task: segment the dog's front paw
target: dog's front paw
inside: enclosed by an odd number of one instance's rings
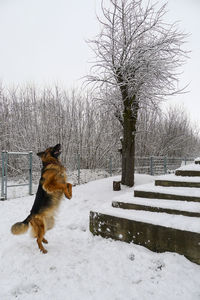
[[[66,188],[64,192],[66,198],[68,198],[70,200],[72,197],[72,184],[68,183],[66,183]]]

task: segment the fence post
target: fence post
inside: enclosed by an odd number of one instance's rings
[[[5,191],[4,195],[4,199],[7,200],[7,170],[8,156],[8,152],[6,151],[3,153],[5,154],[5,158],[4,163],[5,163],[4,168],[4,187]]]
[[[164,160],[164,174],[168,173],[167,172],[167,157],[165,155]]]
[[[152,155],[150,158],[150,175],[152,175],[153,177],[154,173],[154,163]]]
[[[109,171],[111,177],[112,175],[112,156],[110,156],[109,163]]]
[[[80,153],[78,153],[77,156],[77,161],[78,175],[78,185],[80,185]]]
[[[32,195],[32,151],[30,151],[29,154],[29,195]]]
[[[1,199],[4,200],[4,187],[5,189],[4,181],[5,177],[4,179],[4,170],[5,172],[4,168],[5,164],[4,163],[4,155],[5,151],[2,151],[2,175],[1,190]]]

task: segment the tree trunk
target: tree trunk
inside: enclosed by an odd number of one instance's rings
[[[130,97],[128,91],[128,86],[125,82],[120,68],[116,69],[117,79],[120,89],[124,106],[123,117],[123,129],[122,152],[122,176],[121,183],[130,187],[134,186],[134,178],[135,146],[135,141],[136,125],[138,113],[139,105],[136,99],[136,94]]]
[[[130,187],[134,186],[134,181],[135,151],[135,140],[136,122],[136,118],[133,117],[133,114],[131,109],[125,109],[124,114],[123,138],[122,145],[122,176],[121,183]]]

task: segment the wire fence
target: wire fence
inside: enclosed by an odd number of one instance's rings
[[[103,178],[115,175],[121,174],[121,154],[119,153],[111,154],[104,158],[101,162],[99,161],[91,167],[87,167],[85,160],[80,154],[76,154],[68,160],[64,160],[66,161],[65,165],[67,169],[68,178],[74,185],[83,183],[100,178]],[[181,166],[194,162],[194,157],[163,157],[157,156],[143,157],[135,156],[135,173],[154,175],[159,175],[163,174],[172,173]],[[17,180],[22,182],[27,180],[30,176],[29,171],[29,166],[28,157],[20,155],[13,155],[8,157],[7,166],[7,172],[8,180]],[[33,153],[33,182],[37,183],[40,175],[41,164],[37,156]],[[2,156],[0,159],[0,174],[2,174]]]
[[[0,199],[2,200],[6,200],[7,198],[7,188],[9,187],[24,186],[28,186],[29,188],[29,194],[32,195],[32,152],[14,152],[2,151],[1,160],[1,190]],[[29,174],[28,176],[29,178],[28,182],[26,184],[25,182],[21,183],[15,181],[15,183],[8,183],[8,168],[10,167],[13,172],[13,168],[9,163],[9,157],[12,157],[13,155],[15,159],[20,157],[18,156],[21,156],[28,157],[27,164],[26,162],[25,166]],[[21,173],[26,170],[24,168],[21,172]]]
[[[118,154],[107,156],[102,161],[98,161],[96,165],[93,162],[93,167],[88,168],[85,164],[83,159],[80,154],[76,154],[67,161],[64,164],[67,169],[68,181],[75,185],[83,184],[91,181],[121,174],[121,156],[118,152]],[[7,175],[6,181],[7,187],[5,185],[5,179],[3,176],[3,165],[2,156],[0,160],[0,180],[1,184],[0,195],[5,191],[2,188],[3,185],[6,190],[8,186],[8,198],[15,198],[24,196],[28,194],[28,189],[23,187],[30,178],[30,163],[28,159],[28,155],[9,155],[7,158],[7,167],[6,171]],[[189,157],[181,158],[150,156],[152,157],[143,157],[135,156],[135,173],[154,175],[158,175],[174,173],[176,169],[184,165],[189,164],[194,162],[194,157]],[[36,192],[39,178],[40,178],[41,163],[36,155],[33,153],[32,164],[32,174],[31,174],[33,185],[31,183],[31,191]],[[1,200],[7,198],[7,191],[6,193],[6,197],[2,197]],[[29,188],[29,195],[30,193],[30,186]],[[22,185],[21,189],[18,188]]]
[[[160,175],[165,174],[174,173],[176,169],[184,165],[190,164],[194,162],[194,157],[170,157],[153,156],[149,157],[136,157],[135,162],[135,172],[137,173],[141,173],[153,175]]]

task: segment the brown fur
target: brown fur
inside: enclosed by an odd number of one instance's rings
[[[72,196],[72,185],[69,183],[67,183],[66,169],[62,165],[58,158],[60,151],[60,143],[54,147],[49,148],[44,151],[37,154],[41,159],[43,164],[41,176],[38,188],[35,199],[30,215],[22,222],[15,223],[11,228],[11,232],[14,234],[23,234],[28,230],[29,224],[31,225],[33,237],[35,237],[39,248],[43,253],[47,253],[47,250],[44,248],[42,243],[49,243],[44,237],[47,230],[51,229],[54,225],[55,222],[54,217],[57,209],[64,194],[70,200]]]

